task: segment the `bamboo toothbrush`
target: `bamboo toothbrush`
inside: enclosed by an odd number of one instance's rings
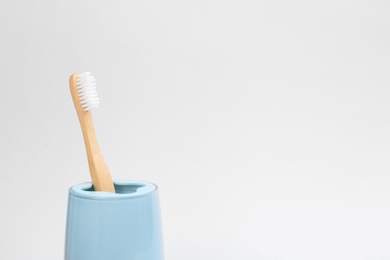
[[[71,75],[69,81],[70,89],[74,104],[81,126],[87,153],[90,172],[93,186],[95,191],[106,191],[115,193],[115,189],[113,183],[110,173],[99,148],[94,129],[92,118],[91,109],[97,107],[99,103],[99,100],[96,91],[96,86],[94,77],[88,71],[83,73],[76,73]]]

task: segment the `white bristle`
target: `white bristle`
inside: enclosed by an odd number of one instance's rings
[[[96,90],[96,86],[95,79],[90,73],[91,72],[85,72],[78,75],[76,84],[80,102],[85,111],[92,110],[90,109],[98,107],[99,101]]]

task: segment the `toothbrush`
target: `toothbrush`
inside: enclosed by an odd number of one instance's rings
[[[94,129],[92,118],[91,109],[98,107],[99,101],[96,90],[95,78],[88,71],[83,73],[76,73],[71,75],[69,81],[70,89],[73,101],[80,123],[87,153],[88,161],[93,186],[95,191],[103,191],[115,193],[114,185],[110,173],[99,148]]]

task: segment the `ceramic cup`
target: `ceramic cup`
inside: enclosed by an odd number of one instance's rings
[[[163,252],[162,231],[158,191],[157,186],[149,182],[117,180],[114,184],[116,193],[94,191],[91,183],[84,183],[73,186],[69,189],[69,194],[66,233],[65,260],[164,260]]]

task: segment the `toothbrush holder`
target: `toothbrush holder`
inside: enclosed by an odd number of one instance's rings
[[[141,181],[117,180],[114,183],[116,193],[94,191],[91,182],[83,183],[72,186],[69,190],[66,232],[65,253],[65,260],[164,260],[163,250],[162,229],[158,190],[157,186],[151,183]]]

